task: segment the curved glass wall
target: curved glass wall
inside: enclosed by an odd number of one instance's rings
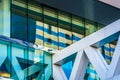
[[[28,43],[26,44],[23,42],[19,40],[19,41],[9,38],[2,36],[0,36],[0,61],[1,59],[0,64],[0,77],[2,77],[15,80],[48,80],[53,78],[51,78],[52,74],[52,58],[51,54],[50,54],[47,52],[37,49],[36,49],[32,46],[33,45]]]

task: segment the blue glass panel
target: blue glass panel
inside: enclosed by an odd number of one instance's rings
[[[71,62],[68,62],[62,65],[62,68],[65,73],[67,78],[69,79],[72,69],[73,65],[73,61],[69,61]]]
[[[35,42],[35,37],[36,23],[35,21],[31,19],[26,19],[28,18],[19,15],[13,14],[12,15],[12,22],[11,33],[11,37],[14,38],[26,41],[33,43]]]

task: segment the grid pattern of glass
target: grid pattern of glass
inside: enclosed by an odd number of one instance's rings
[[[51,54],[50,54],[47,52],[33,48],[34,47],[26,46],[26,44],[24,42],[15,40],[2,36],[0,36],[0,61],[1,59],[0,64],[0,77],[5,77],[6,79],[21,80],[51,80],[52,78],[51,79],[52,73],[52,58]]]
[[[34,43],[47,47],[55,49],[60,50],[81,39],[88,35],[93,33],[98,30],[105,26],[103,25],[98,23],[69,13],[46,6],[38,3],[32,0],[11,0],[11,22],[11,37],[30,42]],[[106,45],[102,47],[103,55],[109,65],[113,54],[113,53],[115,45],[112,43],[110,44],[106,44]],[[95,80],[93,79],[99,80],[99,78],[97,74],[91,64],[89,62],[86,72],[85,80]],[[2,0],[0,3],[0,17],[3,17],[3,7]],[[70,64],[66,64],[65,65],[66,72],[69,68],[70,65],[72,70],[72,65]],[[15,47],[12,47],[13,51],[14,51],[16,50],[21,52],[22,53],[25,51],[21,50],[20,50]],[[8,70],[4,75],[7,75],[7,77],[9,77],[13,74],[8,73],[10,72]],[[43,78],[41,77],[43,75],[45,80],[48,80],[48,77],[45,77],[45,75],[43,74],[40,76],[39,75],[39,79]],[[46,64],[51,64],[51,62],[49,63],[49,62],[46,58],[49,58],[50,60],[50,57],[46,57],[45,60]],[[7,46],[1,45],[2,46],[3,46],[0,51],[4,48],[5,50]],[[33,77],[37,75],[34,75],[30,77],[30,79],[34,79],[35,78]],[[0,72],[0,75],[3,75],[3,74],[4,72]],[[3,28],[2,25],[1,23],[0,27],[1,28]],[[35,52],[39,53],[39,51],[35,50]],[[30,52],[27,50],[23,49],[27,52]],[[2,69],[3,70],[4,70],[3,68],[5,65],[3,65]],[[69,78],[70,72],[67,77]],[[51,75],[49,74],[47,75],[51,77]],[[1,31],[0,31],[1,34],[3,32]],[[37,57],[36,60],[39,60]],[[51,70],[48,72],[52,72]],[[18,60],[20,60],[19,57]],[[72,62],[70,63],[75,63],[73,62]],[[51,68],[51,66],[48,67]],[[17,78],[18,77],[14,78],[17,79]],[[4,22],[0,22],[2,23]],[[6,53],[5,51],[4,53]],[[29,56],[28,54],[27,56]],[[27,73],[29,73],[28,71]],[[37,72],[36,74],[38,74]],[[15,76],[17,76],[16,74]],[[24,76],[26,76],[25,74]],[[14,77],[13,75],[12,77]],[[3,29],[0,29],[1,30]],[[28,64],[27,65],[28,67]],[[67,68],[68,66],[68,69]]]

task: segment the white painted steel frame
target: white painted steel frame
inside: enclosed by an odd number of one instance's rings
[[[92,34],[75,43],[71,45],[66,48],[65,48],[54,55],[53,56],[53,76],[54,80],[67,80],[66,76],[65,78],[65,74],[62,70],[61,65],[67,61],[68,61],[70,57],[69,56],[74,54],[77,53],[76,57],[71,74],[69,80],[83,80],[84,74],[85,74],[85,70],[87,66],[88,61],[90,61],[92,64],[94,68],[98,74],[101,80],[116,80],[120,79],[120,69],[119,65],[120,57],[119,51],[120,53],[120,39],[119,35],[120,27],[120,19],[118,20],[96,32],[95,32]],[[110,65],[107,64],[101,53],[98,49],[101,46],[118,38],[119,37],[112,60]]]

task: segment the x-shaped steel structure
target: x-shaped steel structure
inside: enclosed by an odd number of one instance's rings
[[[54,55],[53,56],[53,74],[54,80],[67,80],[67,78],[62,68],[61,69],[61,65],[71,60],[72,59],[71,56],[74,56],[72,55],[76,54],[76,56],[72,71],[70,76],[69,80],[83,80],[83,76],[84,77],[88,62],[91,62],[94,68],[99,76],[101,80],[119,80],[120,78],[120,52],[119,54],[120,50],[120,19],[116,21],[99,30],[77,42],[65,48]],[[118,41],[115,49],[114,54],[112,58],[111,64],[109,66],[106,62],[98,48],[104,45],[105,44],[115,40],[118,39]]]

